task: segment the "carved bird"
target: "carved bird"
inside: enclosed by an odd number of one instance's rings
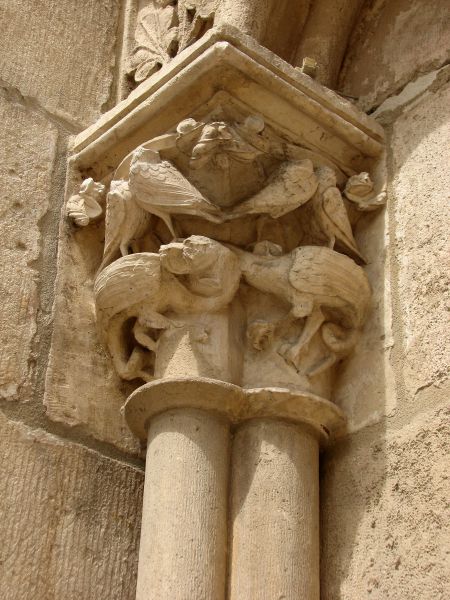
[[[93,220],[99,217],[103,213],[102,208],[98,201],[104,192],[105,187],[102,183],[95,182],[91,177],[83,181],[80,187],[78,194],[73,194],[67,202],[66,211],[67,216],[79,227],[85,227]]]
[[[329,249],[333,249],[336,243],[340,244],[350,255],[363,263],[366,262],[359,250],[355,241],[343,199],[339,190],[336,186],[336,177],[334,171],[330,167],[324,166],[316,170],[319,182],[317,190],[312,199],[312,205],[315,224],[326,237],[328,240]]]
[[[105,242],[103,259],[99,271],[103,269],[113,261],[119,253],[123,256],[129,255],[131,247],[134,252],[137,252],[136,242],[140,237],[144,235],[149,224],[149,214],[136,203],[131,192],[127,181],[119,180],[113,180],[106,201],[105,234]]]
[[[146,211],[159,217],[164,221],[175,239],[177,235],[172,220],[172,215],[179,214],[197,216],[212,222],[219,223],[223,221],[221,210],[206,199],[170,162],[161,159],[158,153],[152,150],[141,148],[136,149],[130,166],[129,183],[130,190],[135,198],[138,205]]]
[[[270,177],[266,186],[252,197],[238,205],[231,213],[231,219],[247,214],[268,214],[273,218],[278,218],[292,211],[308,201],[316,191],[318,184],[311,160],[307,159],[283,163],[279,169]]]
[[[327,359],[327,367],[334,363],[338,357],[350,349],[356,338],[355,333],[363,323],[370,300],[370,286],[364,271],[353,260],[326,247],[312,246],[303,246],[288,254],[277,256],[278,248],[274,245],[271,252],[263,254],[248,253],[237,248],[232,249],[239,257],[239,263],[244,278],[249,285],[263,292],[269,293],[289,303],[291,307],[289,318],[293,320],[305,319],[304,327],[299,338],[295,344],[287,344],[278,351],[298,368],[305,351],[314,335],[320,330],[325,344],[332,352]],[[313,372],[316,374],[325,367],[323,363],[319,368],[314,367]]]

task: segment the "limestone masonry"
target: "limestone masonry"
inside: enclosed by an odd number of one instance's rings
[[[0,89],[3,258],[0,370],[0,515],[0,596],[6,600],[280,600],[443,599],[450,593],[447,474],[449,338],[448,299],[450,116],[450,9],[445,1],[323,0],[115,0],[55,1],[5,0],[0,5]]]

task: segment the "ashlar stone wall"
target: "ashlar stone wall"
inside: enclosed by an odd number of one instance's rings
[[[377,331],[382,339],[371,338],[373,350],[365,355],[374,362],[358,363],[360,371],[357,396],[345,374],[338,396],[356,417],[352,434],[325,454],[322,465],[322,593],[324,600],[397,599],[446,599],[450,574],[448,563],[449,540],[446,507],[449,490],[444,456],[449,452],[448,376],[449,354],[448,284],[450,237],[448,231],[449,204],[450,122],[448,108],[450,101],[450,21],[447,3],[408,2],[398,1],[368,3],[353,34],[340,76],[341,93],[356,96],[359,104],[385,126],[387,137],[388,204],[384,217],[385,238],[383,291],[371,317],[370,331]],[[377,314],[384,314],[384,331],[377,328]],[[355,374],[355,364],[346,366]]]
[[[140,463],[133,463],[106,444],[98,444],[82,429],[55,424],[46,417],[43,402],[43,389],[51,335],[58,231],[64,192],[67,146],[71,135],[84,129],[112,105],[122,4],[117,0],[2,0],[0,7],[0,213],[2,240],[0,249],[1,289],[0,330],[0,597],[4,600],[43,600],[108,598],[117,600],[134,599],[143,477]]]

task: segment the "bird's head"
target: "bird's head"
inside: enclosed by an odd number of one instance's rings
[[[102,183],[96,182],[91,178],[86,178],[83,182],[80,187],[79,195],[83,196],[87,196],[96,199],[104,193],[105,187]]]
[[[145,162],[153,164],[157,164],[161,162],[160,154],[155,150],[148,148],[143,147],[145,146],[141,146],[132,152],[132,163],[139,162]]]
[[[337,183],[337,180],[335,172],[332,168],[324,165],[317,168],[315,172],[319,183],[318,188],[319,193],[322,193],[326,190],[331,187],[335,187]]]
[[[372,192],[374,188],[374,184],[367,172],[362,172],[358,174],[351,176],[348,180],[346,184],[345,191],[355,196],[364,197],[368,195]]]

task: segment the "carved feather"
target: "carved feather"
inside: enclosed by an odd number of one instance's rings
[[[335,239],[355,256],[363,262],[365,261],[358,248],[352,232],[346,209],[339,189],[333,186],[328,188],[321,194],[317,196],[314,205],[315,212],[324,234],[331,240]]]
[[[345,307],[349,317],[351,316],[352,326],[358,326],[362,323],[370,298],[370,286],[363,270],[350,258],[326,247],[306,246],[293,250],[293,261],[288,277],[290,283],[295,289],[303,294],[307,293],[313,295],[319,305],[331,307]]]
[[[308,201],[314,194],[318,185],[318,181],[314,173],[312,162],[308,159],[283,163],[277,172],[270,177],[266,186],[259,192],[249,199],[243,202],[233,210],[232,216],[238,216],[246,214],[269,214],[272,218],[277,218],[297,208]]]
[[[100,269],[101,270],[111,263],[119,253],[123,256],[129,253],[129,247],[132,242],[140,238],[145,232],[149,223],[148,217],[145,211],[135,203],[126,181],[113,181],[106,201],[105,232],[105,241],[104,254]]]
[[[139,206],[145,210],[164,219],[173,233],[173,226],[169,225],[171,214],[184,214],[198,216],[214,222],[222,222],[221,210],[211,203],[169,162],[161,159],[156,152],[149,150],[142,150],[136,154],[131,164],[129,181],[130,189],[133,193]]]

